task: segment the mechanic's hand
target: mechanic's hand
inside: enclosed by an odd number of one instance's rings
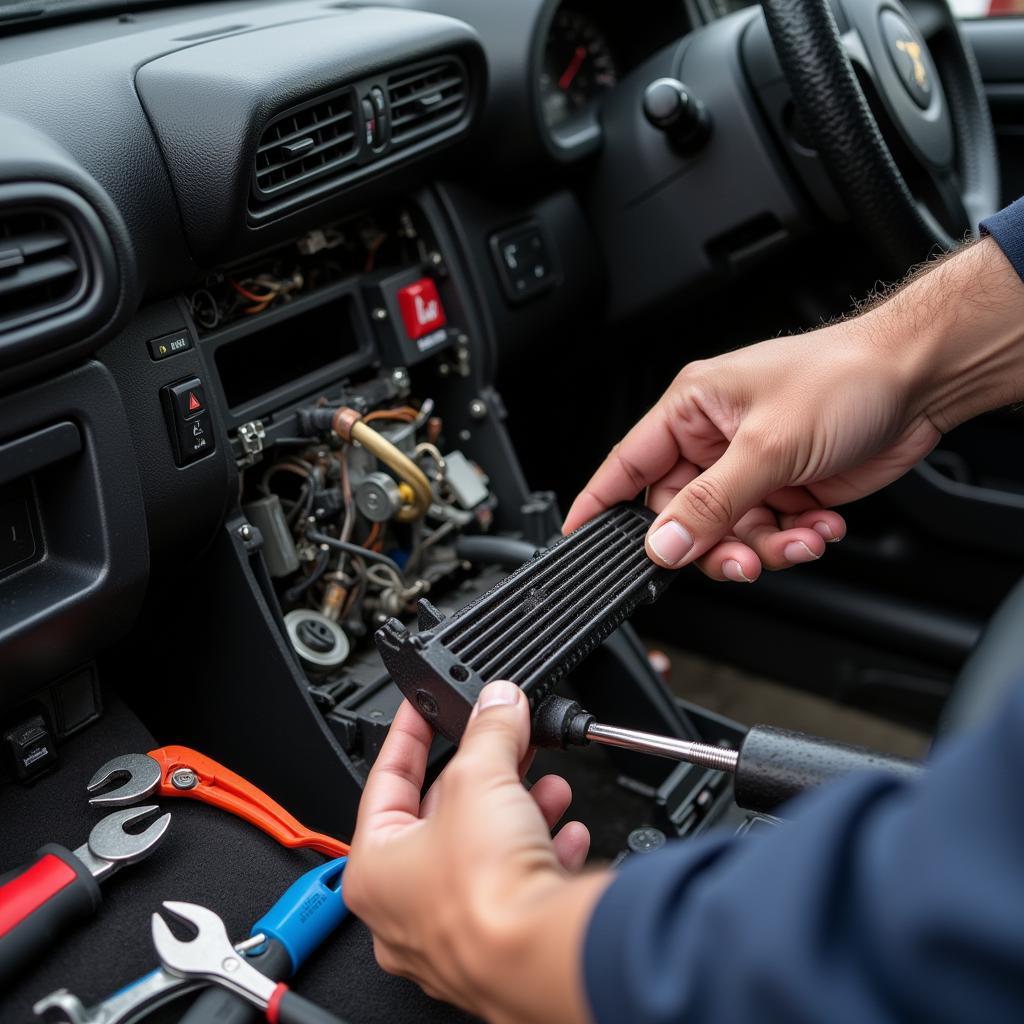
[[[612,451],[571,507],[564,528],[567,533],[607,508],[647,489],[647,503],[658,515],[645,540],[649,557],[663,566],[678,567],[694,561],[713,580],[754,581],[763,568],[780,569],[821,557],[827,541],[838,541],[846,534],[844,519],[827,508],[870,494],[903,474],[933,448],[941,435],[925,413],[911,411],[909,380],[886,345],[878,343],[874,318],[866,315],[799,336],[775,339],[685,367],[659,401]]]
[[[408,702],[403,703],[367,781],[344,881],[346,903],[373,932],[377,961],[386,971],[413,979],[428,993],[492,1020],[582,1020],[586,1017],[578,964],[583,931],[591,908],[606,883],[601,874],[572,877],[586,859],[590,836],[581,822],[566,823],[552,841],[550,831],[570,805],[571,789],[561,777],[545,776],[527,792],[520,780],[529,760],[530,710],[521,689],[511,682],[495,682],[484,688],[456,754],[421,803],[421,791],[433,731]]]

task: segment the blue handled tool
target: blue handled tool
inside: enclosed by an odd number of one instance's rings
[[[280,943],[289,954],[292,974],[339,924],[348,912],[341,888],[341,877],[348,857],[341,857],[308,871],[289,887],[268,912],[252,925],[251,935],[262,934]]]
[[[253,924],[250,935],[266,935],[266,944],[250,952],[246,959],[262,973],[276,981],[289,978],[338,926],[348,912],[343,896],[341,881],[347,858],[341,856],[305,873],[291,885],[266,914]],[[249,1024],[264,1017],[256,1007],[231,991],[215,985],[198,998],[178,1024]]]
[[[306,872],[285,891],[266,914],[253,925],[250,938],[234,947],[246,955],[246,960],[268,977],[278,981],[289,977],[338,926],[348,913],[342,894],[341,880],[347,858],[340,857]],[[70,1024],[129,1024],[174,998],[195,989],[196,983],[170,974],[161,967],[122,988],[100,1004],[87,1009],[77,997],[63,988],[38,1001],[34,1008],[36,1016],[45,1016],[49,1021]],[[245,1024],[262,1018],[258,1009],[235,994],[219,987],[210,987],[196,1001],[182,1019],[190,1024]]]

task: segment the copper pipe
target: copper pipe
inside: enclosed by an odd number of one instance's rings
[[[408,522],[420,518],[427,512],[433,499],[430,483],[421,469],[408,457],[382,435],[365,423],[357,412],[347,407],[340,407],[332,418],[332,427],[335,433],[344,440],[359,443],[377,458],[395,472],[398,477],[408,485],[412,492],[411,504],[403,505],[396,517],[400,522]]]
[[[321,606],[321,613],[334,621],[339,621],[343,607],[349,594],[348,589],[336,582],[329,582],[325,591]]]

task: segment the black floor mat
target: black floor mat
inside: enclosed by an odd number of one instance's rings
[[[149,934],[149,917],[165,898],[203,903],[223,916],[230,936],[245,937],[251,925],[302,872],[323,861],[317,853],[284,849],[249,824],[192,800],[181,799],[163,802],[174,817],[164,842],[146,862],[126,867],[103,884],[104,901],[97,916],[68,935],[11,990],[0,993],[0,1019],[4,1024],[36,1020],[30,1009],[35,1001],[57,988],[66,987],[91,1006],[157,965]],[[112,701],[101,720],[61,748],[60,768],[29,788],[9,784],[0,791],[0,872],[27,861],[44,842],[59,842],[73,849],[82,843],[103,812],[88,805],[84,785],[106,759],[121,753],[145,752],[157,744],[125,706]],[[469,1020],[454,1009],[428,999],[412,984],[385,974],[375,964],[369,932],[352,917],[304,967],[296,980],[297,990],[348,1019],[353,1024],[428,1024]],[[176,1020],[186,1004],[180,1001],[146,1020]]]

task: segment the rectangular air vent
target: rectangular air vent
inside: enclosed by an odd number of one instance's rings
[[[264,131],[259,141],[256,158],[254,186],[257,197],[267,200],[297,189],[325,175],[329,174],[357,155],[356,125],[354,115],[354,93],[350,88],[319,98],[276,118]]]
[[[0,329],[65,308],[78,299],[85,282],[81,251],[74,231],[63,217],[50,210],[32,207],[0,209]]]
[[[465,72],[460,62],[449,58],[401,71],[390,76],[387,83],[391,122],[391,147],[395,148],[411,144],[458,121],[466,110],[468,93]]]

